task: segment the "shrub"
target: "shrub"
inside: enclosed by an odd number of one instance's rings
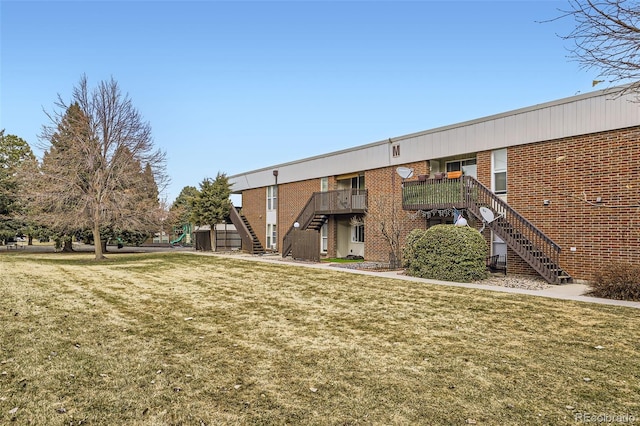
[[[458,227],[451,225],[437,225],[425,230],[413,230],[407,237],[406,244],[403,250],[403,265],[407,270],[408,275],[424,278],[435,279],[447,281],[469,282],[483,279],[487,277],[486,266],[486,258],[488,254],[488,247],[485,240],[478,230],[470,227]]]
[[[588,294],[597,297],[620,300],[640,301],[640,265],[633,265],[629,263],[619,262],[614,262],[605,267],[600,271],[595,274],[593,283],[591,281],[591,289]]]

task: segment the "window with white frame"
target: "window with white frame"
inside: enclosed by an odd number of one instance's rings
[[[364,224],[358,224],[352,227],[352,242],[363,243],[364,243]]]
[[[328,249],[328,223],[325,222],[321,228],[321,246],[320,248],[322,253],[327,253]],[[329,188],[329,177],[322,177],[320,180],[320,192],[328,192]],[[329,201],[328,197],[321,197],[321,205],[323,206],[328,205]]]
[[[365,188],[365,176],[363,175],[359,175],[357,176],[352,178],[351,181],[351,188],[360,190]]]
[[[277,186],[274,185],[272,186],[267,187],[267,210],[276,210],[277,206]]]
[[[507,194],[507,149],[500,149],[492,151],[492,185],[494,193],[499,194]]]
[[[507,246],[504,240],[503,240],[498,236],[492,232],[492,255],[498,255],[501,261],[506,261],[507,251]]]
[[[270,249],[274,250],[276,249],[277,241],[277,228],[276,224],[267,224],[267,233],[266,237],[267,241],[267,248]]]
[[[324,223],[322,227],[321,228],[321,252],[323,253],[327,253],[328,249],[328,223]]]
[[[323,192],[327,192],[329,187],[329,178],[327,177],[322,177],[320,181],[320,191]]]

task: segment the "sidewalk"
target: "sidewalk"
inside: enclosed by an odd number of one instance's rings
[[[635,308],[640,309],[640,302],[627,301],[598,298],[584,295],[588,287],[583,284],[566,284],[554,286],[541,290],[532,290],[474,283],[461,283],[418,278],[405,275],[398,271],[370,271],[358,269],[342,268],[333,266],[329,263],[317,263],[297,261],[282,258],[278,256],[259,256],[242,253],[227,254],[210,252],[197,252],[197,254],[206,254],[224,257],[279,264],[285,264],[303,267],[321,269],[328,269],[336,271],[396,279],[457,287],[461,287],[517,294],[524,294],[534,296],[601,304]]]

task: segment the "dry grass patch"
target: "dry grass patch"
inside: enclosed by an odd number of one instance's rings
[[[14,253],[0,255],[0,423],[35,424],[145,424],[466,424],[575,424],[576,413],[631,415],[640,420],[640,320],[637,310],[459,288],[442,287],[326,270],[185,254],[111,255],[109,262],[95,263],[89,254],[47,254]]]

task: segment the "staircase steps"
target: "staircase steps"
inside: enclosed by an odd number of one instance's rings
[[[550,283],[561,284],[572,282],[572,277],[560,267],[559,262],[560,247],[491,191],[476,180],[468,176],[464,176],[463,181],[466,189],[465,204],[469,211],[480,220],[484,220],[480,211],[480,206],[489,209],[494,215],[495,219],[487,224],[507,245],[544,278]]]
[[[286,257],[291,253],[293,233],[296,228],[298,231],[310,230],[320,231],[321,228],[328,219],[330,215],[345,214],[362,214],[366,212],[367,198],[367,190],[351,189],[339,190],[313,193],[293,223],[297,224],[297,228],[292,225],[283,238],[282,250],[281,251],[282,257]]]
[[[524,235],[517,230],[509,223],[502,219],[496,226],[495,231],[500,235],[501,231],[505,236],[511,237],[504,241],[510,241],[511,248],[525,260],[532,259],[528,263],[537,270],[541,269],[547,274],[541,274],[546,277],[548,276],[553,277],[553,283],[558,284],[566,283],[571,281],[571,277],[550,258],[545,252],[538,247]]]
[[[252,242],[252,248],[251,252],[254,254],[263,254],[266,252],[259,239],[255,233],[246,217],[244,215],[240,215],[243,222],[247,228],[251,236]]]
[[[310,223],[307,227],[307,229],[318,230],[322,227],[327,220],[329,216],[322,214],[316,214]]]
[[[241,238],[243,250],[247,251],[253,254],[264,254],[265,250],[246,217],[239,213],[238,209],[232,205],[230,209],[230,217],[232,222],[235,226]]]

